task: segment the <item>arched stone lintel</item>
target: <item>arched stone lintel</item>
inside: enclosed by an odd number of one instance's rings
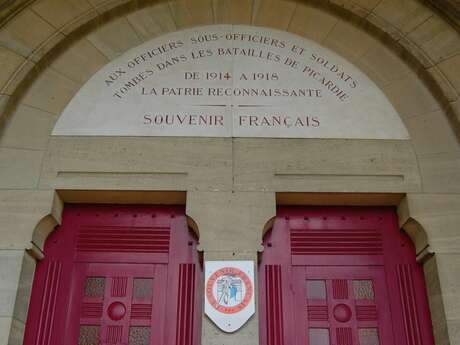
[[[51,203],[50,213],[42,217],[38,222],[33,230],[31,242],[29,244],[26,248],[26,251],[33,257],[37,260],[40,260],[44,258],[44,247],[46,240],[51,233],[56,227],[58,225],[61,223],[64,204],[62,200],[55,191],[53,198],[52,205]]]
[[[302,1],[298,0],[299,4],[318,6],[326,12],[330,12],[347,21],[353,22],[377,38],[385,37],[384,43],[388,45],[392,45],[393,50],[400,50],[403,54],[397,54],[408,58],[411,61],[415,61],[419,67],[424,65],[423,61],[426,55],[424,51],[406,37],[402,39],[398,39],[392,36],[394,29],[388,22],[371,11],[352,11],[362,7],[354,5],[352,0],[347,1],[342,5],[326,2],[320,4],[313,1]],[[124,15],[143,8],[156,5],[161,2],[152,0],[148,0],[137,2],[127,0],[119,1],[108,1],[102,5],[97,10],[101,16],[87,21],[85,20],[77,21],[78,25],[72,20],[61,29],[66,35],[59,35],[65,41],[72,40],[82,37],[110,20],[119,18]],[[53,51],[58,51],[60,47],[58,43],[55,50],[53,44],[45,44],[43,49],[39,49],[41,57],[37,58],[36,61],[40,60],[39,66],[43,61],[46,64],[52,63]],[[423,70],[420,74],[426,75],[426,80],[432,81],[427,84],[434,84],[438,90],[439,96],[442,104],[447,104],[445,94],[446,90],[442,90],[441,83],[433,78],[428,71]],[[21,66],[11,77],[13,81],[18,78],[22,80],[28,79],[29,73],[19,71],[25,66]],[[458,128],[458,111],[452,107],[449,107],[452,118],[452,125]],[[11,102],[16,102],[18,97],[11,97]],[[401,42],[409,42],[401,47]],[[3,112],[0,112],[0,118],[3,118]],[[199,24],[213,24],[208,22]],[[17,81],[10,84],[18,84]],[[373,18],[372,20],[363,18]],[[444,83],[446,86],[450,83]],[[96,11],[95,7],[92,11]],[[372,12],[372,16],[368,14]]]
[[[199,240],[200,234],[198,225],[193,218],[187,215],[186,216],[187,224],[189,228],[195,235]]]
[[[434,253],[430,247],[429,238],[427,232],[424,227],[415,215],[411,214],[411,207],[410,203],[411,198],[406,196],[401,202],[398,206],[397,212],[398,210],[399,224],[400,228],[410,237],[415,247],[416,252],[417,262],[422,263],[422,264],[431,257]]]

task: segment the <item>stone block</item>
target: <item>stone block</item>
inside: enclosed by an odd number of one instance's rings
[[[16,320],[24,324],[26,323],[27,319],[29,304],[31,295],[34,276],[36,265],[36,260],[26,252],[23,252],[23,257],[21,270],[18,283],[16,299],[15,298],[14,310],[13,315]]]
[[[148,40],[156,37],[162,34],[165,34],[176,30],[176,25],[172,16],[171,8],[168,3],[160,3],[154,6],[142,8],[142,9],[129,13],[126,17],[128,21],[134,28],[138,34],[144,40]]]
[[[414,73],[409,73],[402,78],[394,81],[386,86],[382,88],[382,90],[388,98],[402,118],[406,118],[436,111],[440,109],[440,105],[438,101],[421,79]]]
[[[405,36],[398,40],[398,44],[402,47],[422,65],[423,67],[428,68],[433,66],[433,62],[427,52],[421,48],[410,39]]]
[[[443,153],[419,156],[418,158],[423,185],[423,191],[427,193],[460,193],[460,156],[457,151],[453,153]]]
[[[428,241],[431,249],[434,253],[439,254],[460,253],[460,237],[458,234],[458,225],[460,221],[460,207],[456,213],[444,215],[430,216],[425,216],[421,215],[416,218],[423,226],[428,236]],[[460,198],[459,194],[456,198]]]
[[[11,325],[10,333],[9,336],[8,345],[22,345],[23,343],[24,334],[25,330],[25,324],[22,322],[18,320],[13,318]]]
[[[41,188],[50,189],[86,189],[90,185],[98,189],[169,190],[213,190],[231,190],[231,168],[232,164],[231,139],[221,138],[146,138],[69,138],[52,138],[43,168],[40,184]]]
[[[25,104],[51,113],[58,114],[61,112],[74,95],[80,86],[79,84],[51,68],[48,68],[41,73],[37,75],[25,92],[21,101]]]
[[[57,57],[52,63],[52,68],[61,74],[76,82],[79,85],[85,82],[103,66],[108,63],[108,59],[95,47],[86,39],[81,39],[68,48],[60,54]]]
[[[4,89],[3,88],[18,68],[24,63],[25,59],[24,57],[4,47],[0,47],[0,68],[1,72],[0,77],[0,89]]]
[[[36,63],[40,62],[42,66],[45,66],[51,62],[52,62],[52,58],[50,58],[47,54],[61,42],[65,38],[64,34],[60,32],[56,32],[56,33],[52,35],[44,42],[34,51],[30,54],[29,59]]]
[[[289,25],[288,30],[291,32],[310,39],[316,42],[322,42],[327,36],[332,29],[338,22],[338,18],[331,14],[315,7],[299,4],[296,9]]]
[[[14,308],[18,287],[24,251],[25,250],[0,250],[0,262],[2,263],[0,266],[0,317],[13,317]]]
[[[435,344],[449,344],[449,337],[446,320],[445,310],[443,301],[436,260],[436,256],[433,256],[423,264],[424,273],[426,284],[428,297],[433,328],[433,333],[435,341]]]
[[[2,241],[0,244],[0,249],[15,250],[19,250],[24,251],[24,249],[30,247],[30,243],[35,228],[42,218],[53,213],[54,200],[55,196],[53,191],[37,191],[15,190],[0,190],[0,234]]]
[[[380,0],[353,0],[350,2],[352,2],[361,7],[369,11],[372,11],[380,2]]]
[[[57,31],[51,25],[35,13],[29,9],[25,9],[19,13],[16,17],[5,25],[0,32],[0,44],[5,47],[6,47],[20,55],[27,57],[44,42]]]
[[[294,192],[403,192],[420,190],[421,186],[416,159],[409,141],[335,140],[305,139],[279,139],[275,141],[268,139],[235,139],[234,150],[234,190]]]
[[[62,27],[67,23],[80,15],[93,9],[91,5],[85,0],[68,0],[64,1],[60,0],[40,0],[34,2],[31,7],[32,11],[36,12],[40,17],[44,19],[58,29]]]
[[[24,60],[22,64],[10,75],[8,80],[1,91],[3,94],[10,95],[17,91],[17,89],[21,84],[23,82],[32,75],[33,75],[37,68],[35,63],[31,60]]]
[[[103,25],[88,35],[87,39],[110,60],[111,60],[120,55],[129,49],[138,45],[142,42],[125,17],[120,17],[109,22]]]
[[[437,254],[436,259],[442,295],[444,303],[446,317],[447,321],[452,320],[458,320],[460,317],[460,299],[457,297],[460,293],[460,276],[458,273],[458,267],[460,267],[460,254],[456,253],[450,254]]]
[[[213,0],[214,15],[214,19],[215,23],[220,24],[237,24],[250,25],[252,18],[252,13],[253,1],[249,0]]]
[[[10,100],[10,96],[2,94],[0,94],[0,123],[2,123],[2,118],[9,102]]]
[[[4,148],[0,148],[0,188],[6,189],[25,188],[35,188],[37,187],[41,164],[44,153],[39,150]]]
[[[329,2],[333,4],[341,7],[347,10],[347,16],[352,17],[353,17],[353,15],[360,17],[368,17],[370,10],[365,6],[370,7],[374,1],[372,0],[366,1],[368,0],[329,0]]]
[[[202,345],[232,345],[236,344],[241,345],[254,345],[259,343],[258,332],[259,325],[255,314],[244,326],[234,333],[225,333],[218,329],[212,321],[208,317],[203,317],[202,334]]]
[[[73,32],[78,29],[85,24],[94,19],[98,17],[99,14],[96,9],[91,8],[91,9],[75,17],[69,21],[65,23],[66,24],[59,29],[61,33],[67,36],[72,36]]]
[[[225,192],[189,191],[187,194],[187,214],[197,223],[200,234],[200,248],[206,252],[209,251],[221,251],[224,243],[226,251],[243,252],[247,251],[251,252],[255,252],[260,249],[264,227],[267,222],[276,214],[275,194],[270,192]]]
[[[0,138],[0,146],[5,147],[9,147],[25,149],[42,150],[46,149],[50,134],[56,120],[56,115],[34,108],[24,105],[19,105],[9,117]]]
[[[415,150],[418,155],[436,154],[446,152],[456,152],[460,153],[460,147],[456,135],[447,118],[446,114],[441,110],[428,113],[421,115],[408,118],[404,121],[411,136],[411,140]]]
[[[253,18],[252,22],[256,25],[261,26],[265,26],[282,30],[286,30],[287,29],[295,11],[297,4],[293,2],[282,0],[254,0],[253,14]]]
[[[457,94],[460,94],[460,53],[459,55],[454,56],[439,63],[437,67],[443,72],[443,74],[455,89],[457,92]]]
[[[127,3],[130,1],[128,0],[88,0],[91,5],[101,14],[108,12],[110,10]]]
[[[460,37],[458,32],[443,19],[436,15],[432,16],[409,33],[407,37],[412,40],[427,53],[433,62],[437,63],[458,54],[460,51]]]
[[[173,17],[178,28],[183,28],[195,26],[202,25],[212,24],[214,21],[212,9],[212,0],[178,0],[169,3],[170,5]]]
[[[415,28],[426,20],[432,15],[432,11],[421,2],[416,0],[407,0],[403,1],[397,0],[383,0],[372,10],[376,15],[381,17],[404,34],[411,32]]]
[[[9,345],[9,338],[11,327],[12,321],[13,321],[11,317],[0,317],[0,345]]]
[[[332,50],[351,62],[353,62],[364,54],[374,45],[379,43],[367,33],[350,22],[340,20],[329,33],[323,43],[324,46]]]
[[[450,102],[457,100],[459,96],[458,91],[454,87],[449,79],[447,78],[445,73],[440,69],[438,64],[438,66],[430,67],[427,71],[433,80],[434,85],[438,87],[443,96]]]
[[[460,342],[460,321],[457,317],[457,319],[447,321],[447,326],[449,331],[450,339],[450,344],[459,344]]]
[[[356,60],[355,64],[375,82],[379,87],[383,87],[391,83],[391,82],[402,78],[406,75],[412,72],[411,68],[392,50],[382,44],[376,44],[358,59]]]

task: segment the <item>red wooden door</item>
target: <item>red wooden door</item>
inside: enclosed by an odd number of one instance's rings
[[[399,232],[394,211],[390,208],[349,208],[313,207],[309,208],[280,208],[274,227],[264,240],[264,250],[259,272],[261,326],[260,331],[261,344],[272,345],[294,344],[299,345],[434,345],[422,269],[416,264],[414,250],[411,241]]]
[[[162,265],[144,264],[89,264],[76,264],[71,294],[71,303],[66,331],[68,337],[78,340],[77,344],[159,344],[158,340],[163,337],[162,320],[165,310],[165,298],[167,275],[166,267]],[[156,335],[151,342],[152,335]],[[75,320],[79,320],[78,324]]]
[[[199,343],[201,302],[195,291],[201,291],[201,267],[198,261],[196,249],[196,240],[187,228],[183,207],[169,207],[87,206],[67,205],[64,212],[62,226],[51,235],[45,244],[45,259],[38,263],[34,283],[25,336],[24,345],[147,345],[168,344],[191,345]]]

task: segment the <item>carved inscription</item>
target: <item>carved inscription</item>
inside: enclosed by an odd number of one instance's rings
[[[54,135],[123,135],[280,137],[379,138],[405,139],[407,133],[397,114],[377,87],[352,65],[333,53],[311,42],[291,34],[270,29],[244,26],[216,25],[176,32],[153,40],[129,51],[98,72],[80,91],[64,112],[54,131]],[[80,122],[69,117],[80,117]]]

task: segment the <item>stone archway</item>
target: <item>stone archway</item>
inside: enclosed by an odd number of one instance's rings
[[[449,260],[457,260],[453,224],[459,215],[454,202],[450,202],[459,192],[460,153],[458,143],[458,82],[457,69],[460,42],[457,31],[429,8],[415,0],[401,10],[391,1],[348,1],[321,3],[314,1],[291,2],[275,0],[203,1],[160,2],[156,1],[88,1],[68,2],[34,1],[2,25],[0,32],[0,44],[5,64],[1,77],[0,106],[3,110],[0,144],[0,193],[3,204],[21,208],[34,200],[51,198],[57,188],[102,188],[141,189],[154,179],[157,190],[169,190],[172,185],[189,192],[190,200],[210,200],[222,208],[237,200],[249,200],[255,204],[273,197],[274,191],[291,191],[299,186],[306,192],[331,192],[327,188],[301,184],[285,176],[282,166],[295,162],[295,155],[284,161],[275,162],[264,176],[269,183],[255,184],[254,177],[264,173],[249,165],[240,164],[236,171],[236,185],[226,167],[232,164],[232,156],[225,140],[217,142],[211,167],[221,179],[206,181],[201,175],[206,164],[191,162],[184,158],[180,163],[168,161],[166,167],[146,166],[140,160],[131,160],[126,150],[142,154],[137,148],[138,143],[122,140],[115,146],[109,141],[70,141],[50,142],[49,133],[61,111],[83,83],[101,67],[116,56],[150,37],[184,27],[216,23],[240,23],[266,26],[291,31],[319,42],[335,51],[354,63],[371,77],[382,89],[401,115],[412,136],[411,144],[385,143],[384,148],[369,142],[370,151],[359,156],[355,165],[370,173],[362,188],[354,181],[356,172],[348,166],[349,180],[334,180],[334,175],[326,174],[335,191],[378,192],[386,191],[407,193],[424,200],[423,205],[438,204],[438,199],[449,205],[449,240],[437,240],[437,246],[444,252],[437,261],[447,286],[455,285],[449,277]],[[8,227],[8,234],[1,247],[22,252],[25,246],[24,239],[30,240],[35,223],[27,227],[29,216],[35,212],[35,205],[12,223],[8,214],[3,214],[0,221]],[[380,169],[391,175],[403,176],[404,185],[375,187],[374,175],[378,175]],[[192,143],[186,140],[176,148],[174,153],[187,152],[188,156],[194,157],[194,150],[205,150],[210,144],[206,139]],[[458,322],[455,316],[455,294],[449,293],[442,296],[450,303],[446,311],[449,330],[454,335]],[[117,163],[109,168],[96,162],[101,158],[93,153],[97,146],[118,156]],[[339,151],[337,158],[346,151],[342,142],[316,143],[310,145],[317,150]],[[246,143],[237,140],[233,143],[239,153],[249,148],[259,152],[263,163],[263,148],[254,142]],[[325,171],[309,171],[309,165],[299,164],[296,169],[314,180]],[[15,317],[16,330],[21,328],[21,322],[11,307],[4,318],[7,329]],[[272,214],[273,202],[261,203],[260,219]],[[444,221],[438,212],[430,224],[437,232]],[[171,146],[156,140],[155,147],[161,151]],[[215,224],[208,216],[204,225],[210,229]],[[331,171],[344,168],[339,164],[326,166]],[[251,243],[256,246],[257,236],[250,235]],[[129,160],[133,169],[129,171],[124,162]],[[359,144],[355,143],[345,148],[354,150]],[[276,150],[278,146],[272,143],[263,142]],[[226,231],[232,227],[230,222],[222,228]],[[148,158],[155,160],[159,155],[153,154]]]

